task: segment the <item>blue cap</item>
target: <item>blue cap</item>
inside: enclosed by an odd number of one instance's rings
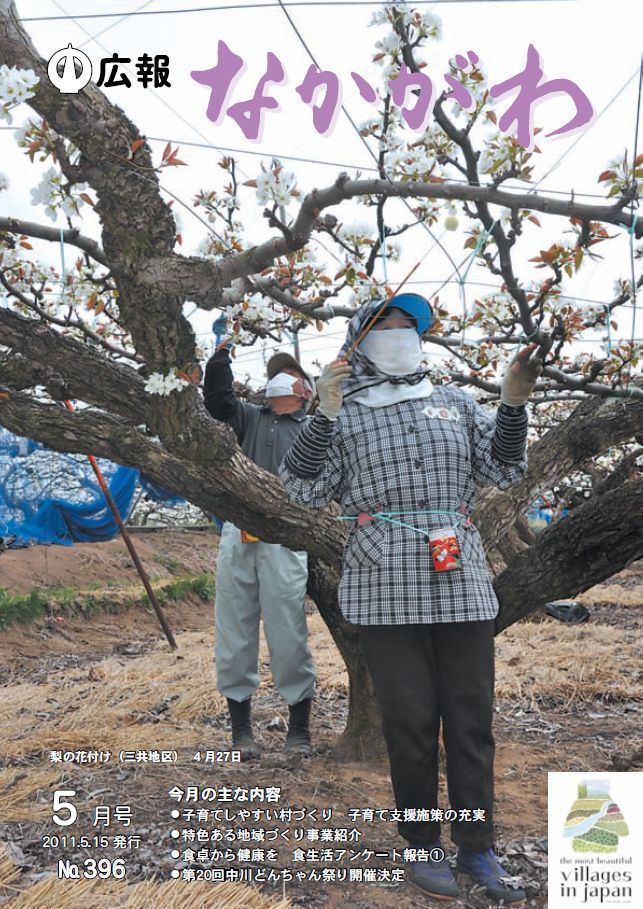
[[[433,321],[433,311],[431,306],[425,298],[417,294],[411,293],[404,293],[391,297],[385,312],[391,308],[397,308],[403,311],[409,315],[415,320],[417,333],[421,336],[428,331]]]

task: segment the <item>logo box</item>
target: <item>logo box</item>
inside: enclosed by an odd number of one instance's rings
[[[640,816],[643,799],[643,776],[634,772],[549,772],[548,777],[548,909],[589,909],[605,906],[643,907],[643,827]]]

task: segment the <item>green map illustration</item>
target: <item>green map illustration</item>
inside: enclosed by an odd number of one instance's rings
[[[609,790],[609,781],[601,780],[585,780],[578,785],[578,796],[571,807],[565,822],[564,837],[573,837],[572,847],[575,852],[613,853],[617,851],[620,837],[627,836],[629,832],[623,815],[617,803],[612,800]]]

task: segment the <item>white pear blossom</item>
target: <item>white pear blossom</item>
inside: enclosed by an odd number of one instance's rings
[[[54,167],[50,167],[46,172],[38,185],[31,189],[32,204],[48,204],[56,191],[60,186],[62,182],[62,176]]]
[[[254,293],[245,300],[233,305],[226,307],[225,314],[226,318],[230,320],[240,320],[245,323],[260,324],[265,325],[273,323],[275,318],[279,318],[272,309],[270,309],[262,295],[258,293]]]
[[[4,173],[0,172],[0,192],[7,190],[9,185],[9,179]]]
[[[406,176],[421,177],[429,171],[434,163],[433,159],[429,157],[423,148],[413,149],[413,154],[401,168]]]
[[[585,320],[588,322],[598,321],[599,323],[611,317],[608,306],[598,306],[589,306],[584,309]],[[552,303],[554,299],[564,302],[561,305],[568,303],[575,305],[573,300],[561,295],[558,298],[549,298],[548,303]]]
[[[176,228],[176,234],[182,234],[184,227],[182,218],[180,212],[173,207],[172,209],[172,213],[174,220]]]
[[[406,160],[409,153],[402,148],[397,149],[387,153],[385,157],[385,165],[388,169],[392,170],[401,166]]]
[[[436,15],[428,11],[421,16],[421,29],[429,36],[439,41],[442,39],[442,20]]]
[[[398,56],[401,51],[401,41],[398,35],[393,32],[391,32],[381,39],[375,42],[375,46],[380,53],[387,54],[394,57]]]
[[[34,88],[38,84],[39,79],[32,70],[24,70],[2,64],[0,68],[0,120],[5,119],[10,125],[13,121],[9,111],[35,94]]]
[[[273,174],[270,172],[262,172],[256,179],[257,186],[256,191],[258,200],[261,204],[265,204],[270,199],[270,190],[274,181]]]
[[[291,192],[295,188],[296,182],[295,175],[291,172],[280,169],[277,174],[273,171],[262,171],[256,179],[257,186],[256,191],[257,198],[260,204],[266,204],[272,201],[281,206],[287,206],[292,200]]]
[[[511,153],[509,147],[504,144],[499,146],[492,144],[486,146],[480,155],[478,162],[478,168],[479,172],[488,174],[495,173],[503,168],[509,167],[511,163]]]
[[[397,78],[400,70],[400,63],[395,60],[391,60],[385,64],[383,61],[378,61],[381,66],[382,64],[382,77],[384,82],[388,82],[389,80]]]
[[[492,167],[498,160],[493,152],[489,147],[485,147],[481,153],[478,160],[478,169],[480,173],[489,173]]]
[[[418,147],[406,149],[400,148],[386,155],[385,160],[385,164],[389,172],[395,171],[400,176],[407,176],[417,178],[421,178],[430,171],[435,162],[433,157],[429,155],[424,147],[418,145]]]
[[[379,9],[373,13],[370,20],[368,24],[370,26],[374,26],[378,25],[387,24],[388,20],[387,11],[384,9]]]
[[[298,261],[301,264],[307,264],[313,266],[319,266],[319,258],[315,249],[310,246],[306,246],[299,252]]]
[[[32,205],[45,205],[45,212],[50,219],[55,222],[60,210],[67,218],[79,214],[79,209],[84,203],[79,194],[87,190],[87,185],[83,183],[73,184],[73,196],[68,188],[63,189],[63,175],[52,166],[46,172],[39,184],[31,189]]]
[[[18,256],[14,250],[6,247],[0,247],[0,265],[6,270],[16,265],[19,260]]]
[[[160,373],[154,373],[148,379],[145,385],[145,390],[150,394],[155,394],[165,396],[169,395],[172,391],[182,389],[190,384],[187,380],[179,378],[174,372],[169,372],[165,377]]]
[[[401,21],[406,27],[410,24],[414,16],[414,10],[410,8],[406,2],[399,2],[399,0],[387,0],[381,9],[373,13],[369,25],[379,25],[393,22],[393,12],[395,12],[395,19]]]
[[[372,117],[363,121],[358,124],[358,129],[360,133],[366,133],[371,134],[380,132],[382,128],[382,122],[381,118],[374,118]]]
[[[353,222],[353,223],[342,225],[338,232],[339,238],[357,243],[371,240],[375,232],[374,226],[364,222]]]
[[[251,332],[241,328],[240,330],[231,334],[230,337],[231,341],[237,345],[242,346],[249,346],[253,344],[255,340],[255,335]]]
[[[373,13],[368,26],[385,25],[393,21],[393,8],[403,25],[408,27],[413,21],[415,17],[415,11],[405,3],[391,0],[380,9]],[[440,18],[432,13],[428,12],[420,16],[419,31],[422,36],[441,40],[442,34],[442,22]]]
[[[386,256],[389,262],[396,262],[400,259],[402,250],[400,242],[394,241],[388,241],[385,246],[386,252]]]
[[[280,206],[287,206],[291,199],[289,190],[283,183],[277,183],[273,190],[273,197],[275,202]]]
[[[358,284],[353,287],[353,304],[357,305],[361,305],[373,299],[377,299],[382,296],[382,292],[378,289],[377,285],[368,283],[370,284]]]
[[[26,145],[28,134],[33,128],[41,125],[42,121],[39,122],[33,119],[29,118],[23,125],[14,131],[14,139],[19,146]]]

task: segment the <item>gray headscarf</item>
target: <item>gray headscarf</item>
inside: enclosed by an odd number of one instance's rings
[[[357,347],[350,357],[350,364],[353,369],[353,374],[342,382],[342,391],[344,399],[368,387],[380,385],[386,382],[396,385],[402,384],[416,385],[422,381],[429,371],[423,370],[400,376],[391,376],[379,370],[373,362]],[[344,357],[361,332],[366,322],[372,318],[382,305],[382,299],[370,301],[362,305],[350,320],[346,337],[338,356]]]

